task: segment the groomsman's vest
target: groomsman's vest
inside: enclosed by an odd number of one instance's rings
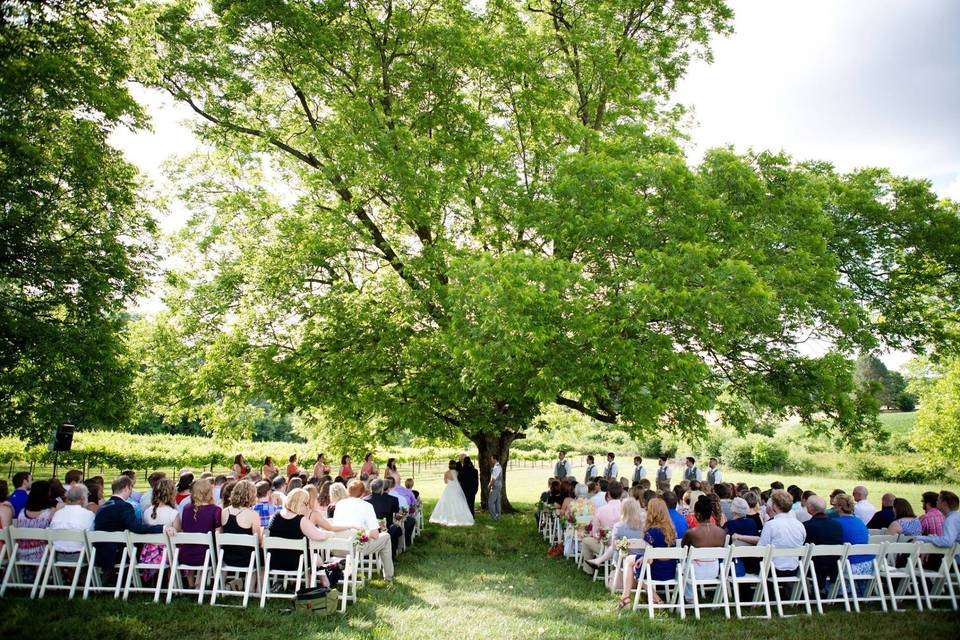
[[[657,482],[667,482],[668,480],[667,472],[669,467],[663,466],[659,466],[657,473]]]
[[[604,475],[605,478],[613,478],[613,469],[615,462],[611,462],[606,465]]]
[[[585,479],[585,483],[593,479],[596,475],[596,464],[591,464],[587,466]]]
[[[697,480],[697,470],[695,466],[684,471],[684,478],[689,481]]]
[[[707,475],[708,484],[712,485],[716,484],[716,476],[719,469],[709,469]]]
[[[634,482],[638,482],[643,479],[644,474],[644,470],[642,465],[638,466],[640,467],[635,467],[635,469],[632,480]]]
[[[566,478],[568,474],[566,472],[567,467],[567,463],[565,459],[563,460],[558,460],[555,466],[555,470],[554,477],[562,479]]]

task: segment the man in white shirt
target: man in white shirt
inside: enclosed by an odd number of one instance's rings
[[[632,484],[635,484],[646,477],[646,471],[642,464],[642,460],[641,456],[635,456],[633,462],[634,460],[634,468],[632,480]]]
[[[488,487],[489,491],[488,502],[488,511],[492,519],[495,521],[499,520],[501,513],[501,507],[500,503],[502,487],[502,468],[497,455],[491,455],[491,461],[492,467],[490,480]]]
[[[595,464],[595,460],[593,455],[587,455],[586,460],[587,464],[584,482],[585,484],[589,484],[593,479],[597,477],[597,469]]]
[[[572,475],[572,466],[569,460],[565,459],[566,452],[562,450],[558,452],[558,458],[554,468],[554,477],[562,480]]]
[[[710,458],[708,463],[709,469],[707,473],[707,482],[712,486],[722,483],[722,473],[718,466],[718,459],[714,457]]]
[[[853,489],[852,495],[856,503],[854,509],[854,515],[866,525],[878,510],[867,500],[868,492],[865,486],[858,486]]]
[[[792,496],[784,490],[775,490],[771,495],[768,505],[768,511],[773,517],[766,522],[759,536],[747,536],[740,534],[734,534],[731,539],[759,545],[786,548],[802,547],[805,543],[806,537],[806,529],[791,513],[793,502]],[[772,562],[780,576],[793,576],[797,575],[800,560],[796,557],[787,556],[773,558]]]
[[[608,452],[607,457],[607,463],[605,467],[603,477],[609,481],[615,481],[619,479],[618,472],[619,474],[618,467],[615,461],[615,454],[612,452]]]
[[[686,457],[686,467],[684,471],[684,479],[691,482],[696,481],[702,481],[701,471],[695,466],[695,458],[691,457]]]
[[[54,514],[49,526],[50,530],[93,530],[95,514],[86,508],[89,495],[87,487],[81,483],[68,486],[64,499],[64,506]],[[78,560],[78,555],[84,546],[83,542],[55,541],[56,560],[66,562]]]
[[[368,502],[362,499],[365,491],[364,483],[355,478],[347,485],[348,497],[337,502],[331,523],[341,526],[346,526],[366,531],[371,540],[364,545],[364,552],[372,555],[379,554],[383,565],[383,578],[390,582],[394,576],[393,556],[391,539],[389,535],[381,534],[377,517],[373,506]]]
[[[594,505],[596,511],[606,504],[606,489],[607,485],[605,480],[601,480],[590,484],[595,487],[595,492],[591,494],[590,499]]]

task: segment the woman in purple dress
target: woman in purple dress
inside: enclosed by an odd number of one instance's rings
[[[191,502],[187,507],[181,517],[181,530],[186,533],[202,533],[219,532],[221,525],[221,508],[213,502],[212,484],[208,480],[201,479],[194,481],[190,489]],[[179,563],[196,566],[202,565],[207,547],[202,545],[184,545],[180,548]],[[194,572],[185,572],[190,588],[196,587]]]

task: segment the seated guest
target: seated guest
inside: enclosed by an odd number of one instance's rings
[[[806,522],[802,523],[806,533],[805,542],[809,544],[822,545],[838,545],[843,544],[843,530],[836,518],[831,518],[826,515],[826,503],[822,497],[813,495],[806,499],[806,509],[810,516]],[[813,559],[819,587],[824,594],[829,588],[829,584],[836,581],[838,569],[836,556],[818,556]]]
[[[699,548],[708,547],[724,547],[726,542],[726,531],[712,522],[715,518],[714,509],[714,504],[708,496],[702,494],[694,505],[694,513],[698,526],[688,530],[682,539],[682,545]],[[699,580],[715,579],[719,574],[719,560],[710,560],[694,562],[694,575]],[[685,589],[685,599],[689,602],[693,602],[693,593],[692,586],[688,584]]]
[[[194,480],[194,476],[190,473],[185,474],[180,476],[177,483],[175,500],[177,505],[179,505],[190,496],[190,488]]]
[[[415,482],[413,478],[407,478],[404,483],[404,487],[412,494],[414,498],[411,504],[411,509],[414,510],[413,513],[421,507],[421,502],[419,498],[419,491],[414,490]]]
[[[94,529],[98,531],[115,532],[130,531],[137,534],[158,533],[164,532],[164,527],[159,525],[148,525],[137,520],[133,506],[127,502],[132,490],[132,482],[129,477],[121,475],[111,485],[112,496],[97,512],[94,521]],[[100,568],[105,578],[105,582],[109,582],[113,576],[118,552],[120,552],[122,545],[118,543],[96,543],[96,566]],[[175,535],[175,530],[171,529],[167,532]]]
[[[663,500],[656,498],[650,501],[647,510],[647,517],[643,539],[649,547],[658,548],[673,547],[676,540],[676,534],[666,504]],[[617,607],[621,609],[630,604],[635,583],[641,591],[645,588],[643,584],[637,584],[642,569],[643,557],[643,551],[639,550],[632,555],[633,562],[632,566],[628,559],[624,564],[624,576],[623,595]],[[666,580],[675,577],[677,560],[653,560],[651,568],[651,580]],[[654,603],[661,604],[663,599],[654,591]]]
[[[148,482],[149,488],[140,495],[140,512],[143,513],[144,511],[152,506],[152,493],[158,481],[167,475],[163,472],[153,472],[148,477]]]
[[[792,496],[784,490],[773,490],[768,505],[768,512],[773,516],[766,523],[758,537],[735,534],[731,539],[761,546],[768,546],[790,548],[801,547],[805,543],[806,533],[804,526],[793,517],[791,513],[793,502]],[[774,557],[773,564],[780,576],[797,576],[799,565],[799,559],[795,557]]]
[[[383,479],[384,485],[384,490],[386,494],[398,500],[400,509],[408,512],[401,526],[403,527],[405,542],[408,547],[412,545],[412,538],[414,530],[416,526],[415,510],[416,506],[416,498],[404,487],[398,486],[396,482],[396,474],[391,474]]]
[[[229,496],[229,506],[224,507],[221,512],[221,528],[223,533],[230,534],[250,535],[262,537],[263,530],[260,523],[260,515],[252,508],[256,503],[256,488],[250,480],[244,479],[235,483]],[[224,564],[231,566],[248,566],[251,552],[250,548],[231,545],[222,545]]]
[[[64,479],[64,483],[67,488],[74,485],[78,484],[82,484],[83,480],[83,472],[75,469],[70,469],[65,475]]]
[[[891,493],[884,493],[881,499],[881,509],[875,513],[866,524],[868,529],[886,529],[896,518],[894,507],[895,495]]]
[[[552,480],[550,487],[550,491],[548,495],[547,504],[554,504],[559,506],[563,504],[564,496],[561,491],[561,482],[558,480]]]
[[[943,513],[938,509],[939,499],[939,494],[936,492],[929,491],[922,494],[922,509],[923,513],[920,517],[921,529],[921,535],[933,535],[937,536],[942,535],[942,530],[944,519]]]
[[[12,507],[14,512],[14,518],[18,517],[20,513],[26,504],[29,492],[32,485],[32,475],[28,472],[18,472],[13,475],[12,480],[12,484],[14,491],[8,496],[7,501]]]
[[[310,510],[310,497],[306,489],[294,489],[289,495],[285,505],[272,519],[269,526],[269,534],[271,538],[323,540],[333,537],[334,533],[317,526],[307,517]],[[303,552],[292,550],[278,550],[270,551],[270,568],[285,571],[296,571]],[[335,531],[349,530],[345,527],[335,527]],[[333,586],[328,582],[325,586]]]
[[[759,512],[759,493],[751,489],[743,494],[742,497],[748,505],[749,511],[746,517],[754,521],[757,527],[758,531],[762,530],[764,523],[763,519]]]
[[[795,514],[801,510],[802,506],[802,490],[796,485],[791,485],[786,489],[793,499],[793,505],[791,511]]]
[[[852,494],[855,501],[855,510],[853,515],[859,519],[866,525],[877,511],[876,507],[868,501],[868,489],[861,485],[854,488]]]
[[[208,533],[221,531],[222,508],[214,502],[212,484],[207,480],[202,479],[194,482],[191,488],[190,501],[190,508],[181,514],[181,528],[184,533]],[[185,545],[180,548],[180,564],[197,566],[203,563],[204,553],[207,547],[200,545]],[[192,572],[188,572],[187,576],[189,588],[194,588],[196,584],[196,575]]]
[[[902,534],[908,536],[917,536],[922,535],[922,526],[919,518],[915,516],[911,504],[906,499],[900,498],[894,498],[892,507],[894,511],[895,519],[887,526],[887,533],[892,534]]]
[[[90,479],[85,480],[84,483],[88,490],[88,501],[86,508],[94,514],[97,512],[104,501],[103,488],[103,484],[97,481],[95,477]]]
[[[347,530],[349,528],[335,526],[330,522],[326,516],[326,508],[320,506],[319,499],[319,493],[316,487],[310,485],[304,488],[310,499],[310,510],[307,515],[308,519],[316,526],[330,532],[335,532]]]
[[[137,503],[133,505],[136,510],[139,506],[139,504],[142,497],[142,494],[134,489],[133,488],[131,495],[130,500],[132,504]],[[126,470],[121,473],[130,478],[135,487],[137,479],[136,472],[132,470]]]
[[[0,531],[11,526],[14,520],[14,508],[7,500],[8,496],[8,486],[6,480],[0,480]],[[0,542],[0,553],[2,553],[3,546]]]
[[[31,483],[25,506],[21,510],[15,521],[18,528],[27,528],[44,529],[48,528],[54,513],[55,504],[50,495],[50,483],[42,480]],[[23,539],[18,542],[16,555],[19,560],[38,562],[44,554],[47,543],[41,540]],[[35,574],[32,567],[26,567],[23,571],[27,580],[31,579]]]
[[[176,489],[172,481],[164,477],[157,483],[152,492],[151,500],[152,504],[143,514],[142,518],[144,525],[159,525],[165,528],[169,527],[179,532],[181,525],[180,511],[175,504]],[[165,545],[150,544],[143,545],[140,554],[140,562],[148,564],[161,564],[164,556]],[[156,573],[151,571],[144,571],[143,579],[148,582]]]
[[[57,477],[52,477],[49,481],[51,502],[54,504],[54,508],[59,508],[62,504],[66,491],[62,482]]]
[[[606,480],[601,478],[595,481],[595,490],[591,498],[597,510],[601,508],[605,505],[607,499],[606,492],[607,494],[608,485]]]
[[[955,493],[948,491],[941,491],[939,495],[938,507],[945,516],[941,535],[923,535],[915,538],[916,542],[930,543],[940,547],[947,548],[960,542],[960,500]]]
[[[619,482],[609,483],[604,506],[597,510],[590,524],[591,535],[584,538],[581,547],[581,569],[589,575],[593,575],[595,568],[587,563],[602,552],[602,544],[599,538],[599,533],[601,529],[611,530],[620,519],[621,500],[623,489]]]
[[[352,480],[347,486],[348,496],[337,501],[335,515],[332,521],[333,524],[366,531],[371,540],[364,544],[363,553],[370,555],[379,555],[383,566],[383,575],[385,580],[392,581],[394,576],[391,541],[389,535],[381,535],[379,526],[373,506],[361,498],[364,490],[363,484],[358,480]]]
[[[828,517],[837,517],[838,514],[834,504],[836,497],[840,495],[845,495],[845,492],[841,489],[835,489],[830,493],[829,500],[829,507],[825,512]]]
[[[261,481],[256,484],[257,503],[253,507],[260,517],[261,527],[265,529],[269,527],[270,521],[274,514],[282,508],[273,501],[272,490],[272,486],[270,482],[266,481]]]
[[[568,514],[574,518],[582,518],[594,516],[596,510],[594,503],[589,499],[586,485],[582,483],[577,483],[574,488],[574,498],[569,507]],[[568,557],[575,557],[575,539],[582,540],[583,534],[582,528],[578,527],[568,527],[564,533],[565,537],[564,546],[564,555]]]
[[[569,510],[572,503],[575,498],[574,491],[575,483],[570,482],[566,479],[561,481],[561,492],[563,496],[563,500],[561,504],[560,512],[561,516],[565,516],[569,515]]]
[[[726,533],[732,537],[736,534],[751,537],[759,537],[759,530],[755,520],[749,517],[750,508],[745,499],[737,497],[731,501],[731,517],[723,526]],[[759,560],[750,558],[737,563],[736,569],[738,577],[748,573],[757,574],[759,570]]]
[[[856,504],[852,496],[840,495],[835,500],[834,505],[839,515],[835,519],[841,526],[843,533],[843,542],[851,544],[869,544],[869,535],[866,525],[861,517],[855,516]],[[854,575],[866,575],[872,573],[872,562],[875,556],[858,554],[847,556],[851,566],[851,570]],[[858,591],[861,591],[862,584],[858,582]],[[865,498],[857,502],[862,502]]]
[[[593,559],[586,561],[595,571],[617,551],[617,543],[623,539],[643,539],[644,533],[643,523],[641,519],[641,511],[639,503],[634,499],[629,498],[621,501],[620,510],[620,520],[613,525],[607,547],[600,555]]]
[[[802,492],[800,502],[801,507],[799,511],[794,510],[794,516],[802,523],[807,521],[812,517],[807,509],[807,502],[811,496],[816,495],[815,492],[807,490]]]
[[[223,503],[222,490],[229,480],[226,475],[221,474],[215,477],[212,483],[212,492],[213,502],[219,505]]]
[[[62,508],[58,509],[51,519],[49,527],[52,530],[93,530],[94,514],[85,508],[88,500],[88,489],[80,482],[68,485]],[[77,560],[80,552],[84,546],[82,542],[56,541],[54,545],[57,561],[69,562]]]
[[[673,492],[668,491],[663,493],[662,498],[667,508],[669,517],[674,526],[675,535],[682,539],[688,529],[686,520],[676,509],[678,503],[677,494]],[[647,506],[649,509],[649,501]]]
[[[720,507],[724,517],[724,521],[731,519],[731,497],[728,485],[721,483],[713,484],[713,492],[718,498],[720,503]]]
[[[342,500],[348,497],[346,486],[338,482],[330,485],[330,502],[327,508],[328,517],[333,517],[335,514],[336,505]]]
[[[390,537],[394,556],[399,552],[401,538],[403,531],[395,520],[400,511],[400,503],[398,498],[384,493],[384,480],[378,478],[371,483],[371,495],[365,499],[373,506],[376,517],[385,521],[388,533]]]

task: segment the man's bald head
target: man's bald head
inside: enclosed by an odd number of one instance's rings
[[[897,499],[895,495],[891,493],[884,493],[881,499],[881,503],[882,507],[887,508],[892,508],[894,504],[894,500]]]
[[[862,486],[857,486],[853,489],[852,494],[853,498],[857,501],[865,500],[867,498],[868,492],[866,487],[861,485]]]
[[[817,515],[825,512],[826,508],[825,500],[821,497],[816,495],[813,495],[807,498],[806,505],[807,510],[810,515]]]

